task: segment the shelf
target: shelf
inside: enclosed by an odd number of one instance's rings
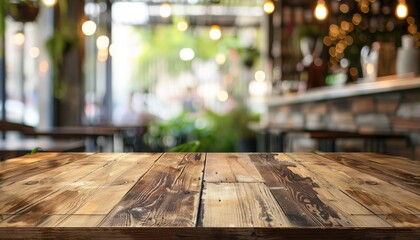
[[[351,97],[382,93],[420,88],[420,77],[404,78],[399,79],[396,77],[392,79],[387,77],[387,80],[380,80],[373,82],[369,82],[345,85],[343,86],[335,86],[323,87],[311,90],[305,93],[301,94],[281,96],[276,96],[268,97],[266,100],[267,105],[271,107],[286,105],[329,100],[341,98]]]

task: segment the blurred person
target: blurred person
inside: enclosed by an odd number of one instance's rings
[[[192,87],[187,87],[187,88],[182,101],[183,110],[190,113],[198,113],[201,109],[202,105],[202,101],[200,97],[196,94],[194,92]]]
[[[129,96],[127,101],[126,106],[119,110],[117,109],[116,113],[113,120],[114,124],[118,126],[135,126],[139,127],[142,126],[146,126],[152,121],[156,120],[156,116],[150,113],[147,108],[147,103],[140,93],[132,92]]]

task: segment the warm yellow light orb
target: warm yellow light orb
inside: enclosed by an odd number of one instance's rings
[[[216,63],[220,65],[223,65],[226,61],[226,56],[222,53],[218,53],[216,56]]]
[[[226,102],[228,100],[229,96],[228,92],[224,90],[220,90],[222,91],[219,91],[217,95],[217,99],[222,102]]]
[[[29,51],[30,57],[35,58],[39,57],[40,53],[40,49],[37,47],[31,47]]]
[[[170,4],[168,3],[162,3],[160,7],[160,16],[163,18],[169,18],[167,17],[171,16],[172,12],[172,8]]]
[[[216,25],[212,25],[214,26],[211,26],[210,30],[209,35],[212,40],[219,40],[221,37],[221,31],[220,26]]]
[[[399,1],[398,6],[397,4],[395,15],[396,13],[397,18],[402,19],[406,18],[408,15],[408,7],[405,2],[406,1]]]
[[[96,23],[90,20],[86,21],[82,24],[82,31],[86,36],[90,36],[93,35],[96,31],[97,27]]]
[[[188,27],[188,22],[186,20],[182,20],[177,24],[177,28],[178,30],[183,32],[187,30],[189,26]]]
[[[96,42],[98,50],[106,50],[108,47],[110,43],[110,41],[108,37],[104,35],[102,35],[98,37]]]
[[[274,12],[275,8],[275,7],[274,3],[270,0],[266,2],[265,2],[263,6],[264,12],[268,14],[270,14]]]
[[[314,11],[314,14],[317,19],[323,21],[321,20],[325,20],[328,15],[328,10],[326,4],[323,0],[319,0]]]
[[[53,7],[57,2],[57,0],[43,0],[43,4],[47,7]]]
[[[12,42],[16,45],[18,46],[22,46],[24,44],[25,40],[25,36],[22,32],[18,32],[14,34],[12,38]]]

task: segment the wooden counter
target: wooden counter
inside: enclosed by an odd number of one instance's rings
[[[129,239],[230,238],[295,239],[299,238],[382,239],[420,239],[420,162],[397,157],[368,153],[290,153],[284,154],[200,153],[38,153],[0,163],[0,238],[33,238],[37,239],[60,238]]]

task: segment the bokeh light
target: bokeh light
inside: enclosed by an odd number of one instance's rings
[[[90,20],[86,21],[82,24],[82,31],[86,36],[90,36],[93,35],[96,31],[97,27],[96,23]]]
[[[317,4],[315,8],[314,14],[317,19],[323,21],[321,20],[325,20],[328,14],[328,10],[327,8],[324,0],[318,0]]]
[[[170,4],[168,3],[162,3],[160,7],[160,16],[163,18],[167,18],[171,16],[172,12],[172,8]]]
[[[210,29],[209,35],[212,40],[219,40],[221,37],[221,31],[220,26],[216,25],[212,25]]]
[[[270,0],[268,1],[266,1],[263,6],[264,12],[268,14],[272,14],[274,12],[275,8],[275,7],[274,3]]]
[[[189,48],[183,48],[179,53],[179,55],[181,59],[181,60],[185,61],[189,61],[193,59],[194,59],[195,55],[195,53],[193,49]]]
[[[15,33],[12,37],[12,41],[15,45],[20,46],[22,46],[24,44],[25,40],[25,36],[22,32],[19,32]]]

